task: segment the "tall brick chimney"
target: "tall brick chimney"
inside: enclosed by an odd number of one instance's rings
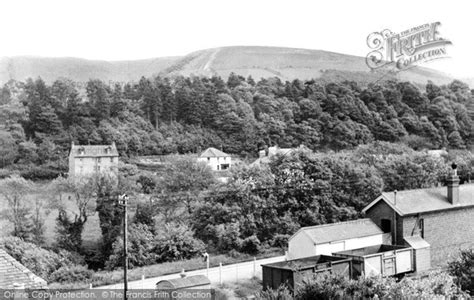
[[[449,201],[452,205],[456,205],[459,204],[459,184],[460,180],[457,174],[457,167],[456,163],[452,163],[452,171],[447,181],[447,193],[448,203]]]

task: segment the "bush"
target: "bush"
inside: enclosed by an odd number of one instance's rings
[[[77,257],[77,255],[67,251],[62,250],[58,253],[45,249],[31,243],[25,242],[19,238],[13,237],[9,237],[0,240],[0,248],[4,249],[6,252],[34,273],[47,281],[51,281],[51,277],[54,272],[62,267],[71,267],[81,262],[81,258]]]
[[[50,277],[51,281],[55,282],[66,283],[71,283],[84,282],[89,281],[92,277],[93,271],[86,268],[88,267],[75,265],[76,266],[64,266],[53,272]]]
[[[283,248],[287,247],[290,235],[286,234],[276,234],[272,241],[271,240],[271,245],[274,247]]]
[[[138,266],[143,266],[156,263],[157,257],[154,247],[153,234],[147,225],[139,223],[135,223],[128,227],[129,238],[128,241],[128,254],[129,264],[131,268]],[[113,252],[106,264],[106,269],[111,270],[123,266],[123,240],[121,236],[119,236],[113,245]]]
[[[474,250],[472,249],[461,251],[458,257],[454,260],[448,263],[448,270],[450,275],[454,276],[454,281],[462,290],[467,291],[474,295]]]
[[[163,229],[157,228],[155,243],[156,251],[158,253],[160,261],[173,261],[191,258],[203,252],[205,248],[204,242],[194,237],[194,233],[187,225],[178,223],[170,223],[165,225]]]
[[[466,295],[457,289],[451,276],[448,273],[438,272],[436,273],[430,273],[428,277],[415,279],[405,278],[398,282],[393,278],[390,277],[386,278],[378,276],[370,277],[365,277],[361,276],[358,280],[348,280],[340,276],[326,273],[316,275],[312,278],[304,282],[302,286],[297,289],[295,296],[296,299],[339,299],[343,298],[354,299],[372,299],[376,298],[383,299],[407,299],[418,298],[429,299],[443,297],[451,298],[458,297],[465,297]]]
[[[242,245],[240,250],[245,253],[254,254],[258,253],[260,252],[261,244],[259,239],[254,235],[251,236],[246,238],[242,241]]]
[[[26,179],[35,181],[40,180],[51,180],[56,178],[60,175],[60,171],[56,170],[58,169],[53,169],[49,167],[41,166],[28,166],[30,167],[26,168],[20,172],[21,176]]]
[[[285,285],[281,285],[278,289],[275,290],[269,289],[265,291],[262,291],[256,295],[256,299],[261,300],[290,300],[294,299],[291,292],[290,291]]]

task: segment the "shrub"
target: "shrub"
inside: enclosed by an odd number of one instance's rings
[[[272,241],[271,240],[271,245],[274,247],[283,248],[287,247],[290,235],[286,234],[276,234]]]
[[[83,282],[87,281],[91,279],[94,271],[88,269],[84,266],[75,265],[73,266],[64,266],[53,272],[50,277],[51,281],[55,282],[66,283],[72,283]]]
[[[80,263],[81,259],[76,254],[63,250],[58,253],[42,248],[34,244],[26,242],[17,237],[10,237],[0,240],[0,248],[4,249],[6,252],[34,273],[47,281],[51,281],[51,274],[62,267],[70,267],[75,265],[75,263]]]
[[[258,253],[260,252],[261,244],[259,239],[254,235],[251,236],[246,238],[242,241],[242,245],[240,250],[245,253],[254,254]]]
[[[153,248],[154,248],[153,234],[147,225],[139,223],[133,223],[128,228],[129,237],[128,242],[128,259],[130,267],[143,266],[156,263],[157,256]],[[106,264],[106,268],[110,270],[119,267],[123,267],[123,240],[120,235],[113,244],[113,252]]]
[[[22,170],[20,173],[21,176],[26,179],[35,181],[40,180],[51,180],[56,178],[61,174],[58,170],[43,166],[30,166],[27,168]]]
[[[458,257],[454,260],[448,263],[448,270],[450,275],[454,276],[454,281],[462,290],[467,291],[474,295],[474,250],[472,249],[461,251]]]
[[[258,293],[257,292],[256,299],[261,300],[290,300],[294,299],[290,291],[285,285],[281,285],[278,289],[274,290],[270,289]]]
[[[194,237],[194,233],[187,225],[180,223],[170,223],[165,225],[164,228],[156,228],[157,236],[155,240],[155,249],[159,256],[159,261],[173,261],[191,258],[203,252],[205,248],[204,242]]]

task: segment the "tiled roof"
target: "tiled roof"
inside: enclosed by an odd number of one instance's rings
[[[201,153],[200,157],[229,157],[230,155],[223,152],[215,148],[211,147],[205,150],[205,151]]]
[[[290,239],[292,239],[297,233],[303,232],[312,239],[315,244],[321,244],[349,239],[381,234],[384,232],[370,219],[366,218],[367,219],[360,219],[351,221],[328,224],[314,226],[308,227],[304,227],[297,231]]]
[[[114,157],[119,156],[115,145],[114,143],[111,145],[76,145],[72,144],[71,149],[71,154],[76,157]]]
[[[362,211],[365,212],[380,201],[384,201],[401,216],[427,212],[434,211],[454,209],[462,207],[474,206],[474,184],[464,184],[459,186],[459,204],[454,205],[447,201],[447,187],[443,187],[398,191],[396,197],[396,205],[394,201],[395,197],[394,192],[386,192],[371,203]]]
[[[47,286],[46,281],[37,276],[7,253],[7,252],[0,248],[0,289],[8,289],[15,288],[16,284],[20,285],[24,285],[24,288],[28,289],[37,288],[46,288]]]

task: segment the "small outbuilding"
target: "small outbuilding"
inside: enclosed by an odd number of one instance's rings
[[[196,275],[192,276],[188,276],[179,278],[164,280],[159,281],[156,285],[156,289],[171,289],[175,290],[184,289],[210,289],[210,280],[206,276],[202,275]]]
[[[319,255],[330,255],[335,252],[348,250],[377,245],[386,243],[390,243],[390,235],[384,235],[383,231],[370,219],[359,219],[357,220],[306,227],[299,229],[294,235],[289,238],[288,259],[295,259]]]
[[[206,276],[202,275],[187,276],[183,273],[181,278],[170,279],[166,280],[162,280],[157,283],[155,289],[157,290],[155,295],[160,299],[212,299],[213,293],[211,289],[211,282]]]
[[[413,262],[415,271],[418,273],[427,271],[431,269],[431,261],[430,244],[423,239],[419,236],[411,236],[409,237],[405,237],[405,243],[413,249],[413,258],[414,256]]]
[[[355,278],[362,275],[367,276],[381,275],[382,276],[394,276],[403,274],[414,271],[413,256],[413,249],[409,247],[389,245],[378,245],[334,253],[334,256],[338,256],[346,258],[352,259],[352,273]]]
[[[348,279],[352,277],[351,270],[351,259],[347,258],[322,255],[309,257],[263,265],[262,266],[263,289],[276,289],[281,285],[286,285],[291,290],[293,290],[306,279],[312,278],[316,274],[326,272],[341,275]]]

